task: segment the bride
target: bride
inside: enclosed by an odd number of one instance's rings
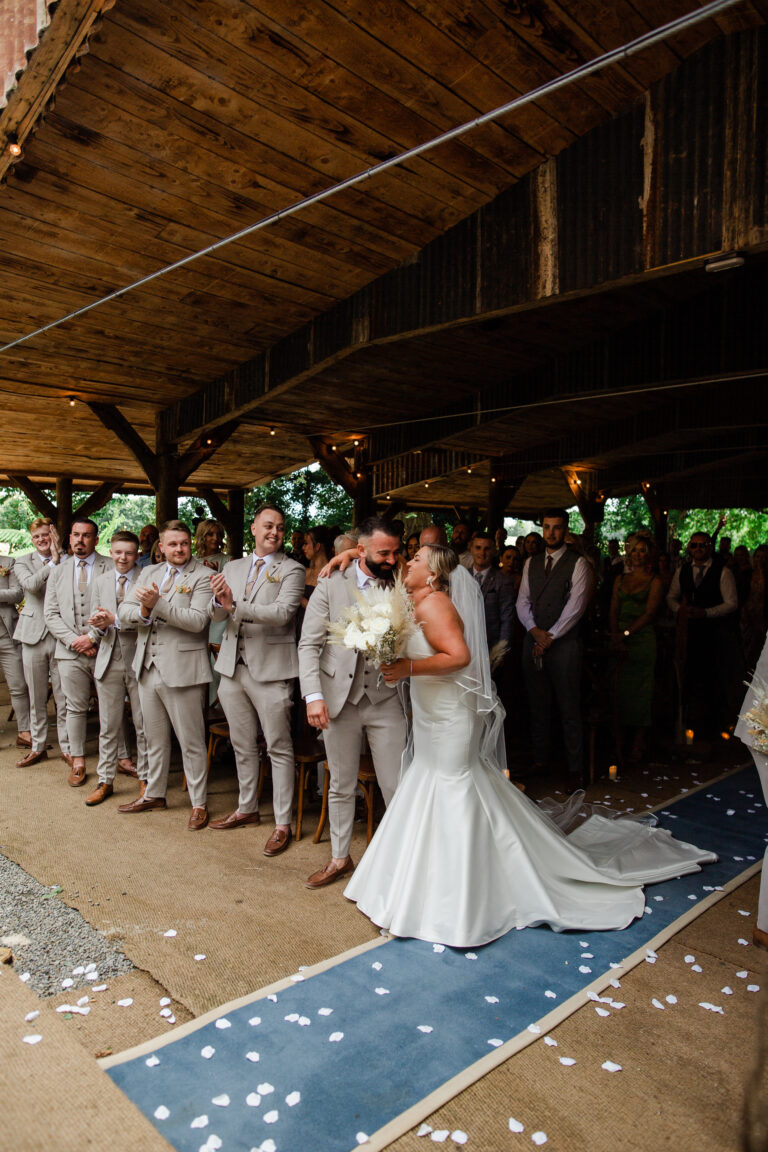
[[[504,772],[503,712],[490,677],[482,600],[477,584],[446,546],[422,546],[408,565],[405,586],[413,601],[418,632],[409,640],[405,658],[381,669],[388,684],[409,679],[413,719],[400,782],[378,830],[344,892],[374,923],[394,934],[457,947],[480,946],[514,929],[546,923],[554,929],[621,929],[644,912],[643,884],[673,878],[717,859],[714,855],[674,839],[669,832],[629,819],[614,820],[593,814],[568,835],[534,803],[509,782]]]

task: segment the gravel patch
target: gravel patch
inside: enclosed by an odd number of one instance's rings
[[[20,867],[0,854],[0,944],[10,947],[14,956],[14,969],[23,980],[40,996],[52,996],[70,989],[88,988],[133,970],[133,964],[117,947],[86,921],[78,911],[69,907],[58,898],[61,888],[43,886]],[[63,981],[73,981],[63,986]]]

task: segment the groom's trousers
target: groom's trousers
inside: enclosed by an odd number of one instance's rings
[[[330,774],[328,805],[333,858],[345,859],[349,854],[354,818],[356,792],[363,733],[367,738],[378,782],[386,805],[390,802],[398,781],[402,755],[406,740],[406,722],[399,696],[393,692],[388,698],[373,704],[365,694],[357,704],[347,702],[337,716],[331,720],[324,736]]]

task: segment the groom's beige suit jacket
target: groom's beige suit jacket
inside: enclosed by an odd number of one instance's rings
[[[355,602],[357,590],[356,565],[351,563],[343,573],[335,573],[319,581],[306,610],[298,651],[301,692],[303,697],[321,692],[331,719],[340,713],[348,698],[354,682],[358,656],[356,652],[329,641],[328,626],[339,619],[346,608]],[[376,670],[372,669],[366,693],[372,703],[384,702],[396,694],[396,689],[385,684]]]

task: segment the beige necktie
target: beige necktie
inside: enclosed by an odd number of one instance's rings
[[[82,559],[78,561],[79,574],[78,572],[78,591],[81,592],[86,589],[88,584],[87,567],[86,561]]]
[[[178,575],[178,568],[171,567],[168,574],[163,583],[159,591],[159,595],[165,595],[172,588],[176,578]]]
[[[127,575],[120,575],[118,578],[118,586],[116,599],[118,604],[122,604],[124,600],[127,580]]]
[[[245,588],[245,598],[249,599],[260,574],[261,570],[265,565],[265,560],[260,557],[252,567],[251,572]]]

